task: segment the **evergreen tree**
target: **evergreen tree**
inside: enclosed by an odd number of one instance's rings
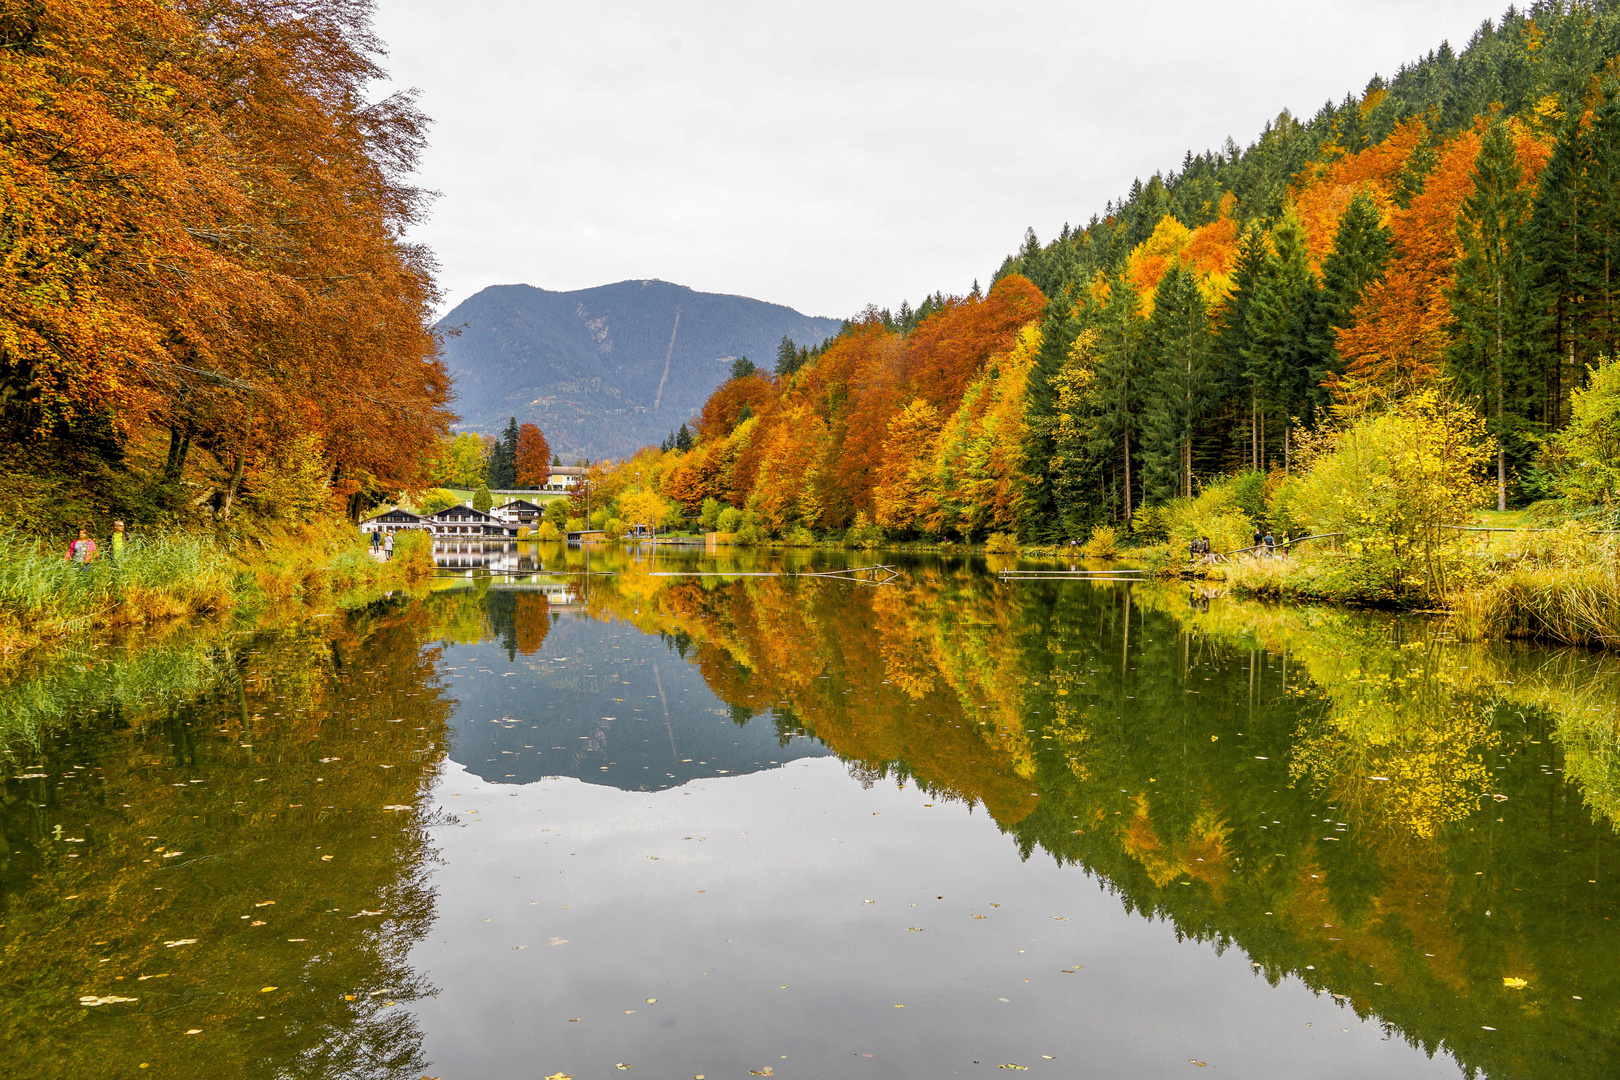
[[[1214,393],[1217,398],[1235,402],[1246,419],[1240,430],[1246,452],[1242,457],[1250,468],[1259,469],[1261,460],[1257,396],[1249,376],[1250,318],[1255,292],[1269,254],[1263,228],[1257,223],[1251,223],[1240,239],[1233,275],[1233,292],[1224,307],[1214,345],[1213,361]]]
[[[687,425],[683,423],[675,435],[673,442],[674,448],[683,453],[691,450],[695,442],[694,438]]]
[[[1211,346],[1206,304],[1192,274],[1174,264],[1159,282],[1153,312],[1144,331],[1140,434],[1144,498],[1160,501],[1177,496],[1191,496],[1193,484],[1192,445],[1195,426],[1207,410],[1212,379]]]
[[[1304,232],[1297,217],[1288,212],[1272,226],[1273,253],[1267,256],[1258,274],[1248,315],[1248,343],[1244,352],[1254,403],[1262,422],[1260,444],[1261,464],[1264,468],[1267,434],[1282,437],[1285,468],[1291,462],[1288,428],[1294,418],[1307,416],[1321,381],[1330,368],[1334,355],[1328,344],[1326,312],[1319,285],[1308,261]]]
[[[511,417],[502,437],[491,449],[486,474],[487,487],[494,489],[510,489],[516,487],[516,466],[519,429],[516,419]]]
[[[1054,496],[1051,463],[1056,453],[1056,382],[1082,325],[1080,314],[1072,297],[1065,295],[1050,299],[1043,316],[1041,345],[1028,378],[1025,409],[1025,432],[1022,449],[1025,468],[1019,479],[1020,520],[1024,522],[1025,538],[1046,540],[1056,537],[1058,513]]]
[[[1128,522],[1141,502],[1133,491],[1140,482],[1140,471],[1133,460],[1141,448],[1138,433],[1142,387],[1140,383],[1143,321],[1138,317],[1140,300],[1129,279],[1122,275],[1110,282],[1110,291],[1096,322],[1100,335],[1091,393],[1095,411],[1088,421],[1092,457],[1114,473],[1120,496],[1122,515]],[[1068,490],[1079,493],[1081,477],[1075,475]],[[1078,506],[1058,507],[1073,514]]]
[[[481,484],[475,491],[472,502],[473,508],[486,513],[490,510],[493,503],[491,492],[487,485]]]
[[[730,378],[734,380],[747,378],[755,374],[758,369],[748,357],[741,356],[734,359],[731,368]]]
[[[1328,325],[1337,329],[1349,327],[1354,323],[1354,313],[1367,287],[1382,279],[1393,250],[1393,232],[1382,222],[1377,203],[1364,191],[1357,191],[1339,220],[1332,252],[1322,262],[1322,291]]]
[[[1460,388],[1478,398],[1497,443],[1497,509],[1507,508],[1507,461],[1510,443],[1519,443],[1534,405],[1529,360],[1545,322],[1545,307],[1532,283],[1530,262],[1524,258],[1531,208],[1529,196],[1520,186],[1522,171],[1508,128],[1499,119],[1486,129],[1473,173],[1474,193],[1464,202],[1458,221],[1458,236],[1463,252],[1449,299],[1458,332],[1449,358]]]
[[[779,377],[789,376],[801,368],[808,359],[808,350],[799,348],[790,336],[784,335],[778,347],[774,373]],[[908,314],[908,309],[902,304],[901,317],[903,322]]]

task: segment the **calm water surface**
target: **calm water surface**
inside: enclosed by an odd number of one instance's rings
[[[1589,652],[1456,644],[1441,623],[1239,604],[1175,589],[1065,581],[1000,582],[982,560],[913,560],[890,585],[752,574],[851,565],[839,555],[590,554],[551,549],[449,552],[432,591],[273,633],[188,630],[138,650],[102,648],[40,664],[0,690],[0,727],[9,742],[0,825],[1,1064],[15,1077],[689,1077],[934,1077],[1020,1070],[1066,1077],[1512,1077],[1620,1076],[1619,663]]]

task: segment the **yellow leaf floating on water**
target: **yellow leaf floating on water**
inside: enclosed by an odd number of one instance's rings
[[[166,941],[164,943],[165,947],[172,948],[197,943],[197,939],[178,939],[180,940]]]
[[[1006,1069],[1022,1071],[1027,1071],[1028,1067],[1012,1063],[1006,1063],[996,1066],[1000,1069]]]
[[[100,997],[92,995],[84,995],[79,998],[79,1005],[87,1007],[94,1007],[106,1004],[133,1002],[140,1000],[134,997],[108,996]]]
[[[1198,1067],[1207,1067],[1207,1063],[1202,1062],[1195,1059],[1189,1059],[1190,1063],[1191,1063]]]
[[[774,1071],[771,1066],[767,1066],[760,1070],[750,1070],[750,1075],[763,1076],[774,1076]]]
[[[278,988],[275,986],[266,986],[261,988],[261,993],[265,993],[272,992]]]
[[[192,1035],[202,1033],[202,1029],[198,1029],[194,1028],[186,1031],[185,1034],[188,1035]]]
[[[544,1080],[573,1080],[572,1075],[559,1072],[558,1073],[549,1075]]]
[[[633,1067],[629,1064],[620,1062],[615,1065],[616,1069],[623,1071],[628,1070]]]
[[[1526,979],[1515,977],[1503,977],[1503,987],[1515,989],[1521,989],[1527,986],[1528,984]]]

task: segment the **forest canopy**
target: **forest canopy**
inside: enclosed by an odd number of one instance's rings
[[[10,444],[13,514],[26,524],[31,491],[49,490],[54,476],[72,471],[88,494],[71,508],[93,514],[198,506],[228,517],[235,502],[295,481],[315,503],[354,514],[400,490],[426,486],[426,469],[450,420],[450,388],[430,326],[436,294],[430,253],[402,239],[424,198],[409,182],[427,123],[407,93],[376,98],[367,93],[383,75],[364,0],[0,0],[0,342],[0,419]]]

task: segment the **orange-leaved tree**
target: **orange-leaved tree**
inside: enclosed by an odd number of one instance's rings
[[[515,470],[518,485],[524,487],[544,487],[549,480],[551,465],[551,450],[540,428],[531,422],[520,425],[515,457]]]

